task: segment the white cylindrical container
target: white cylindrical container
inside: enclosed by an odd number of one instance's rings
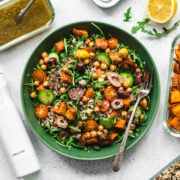
[[[7,82],[3,74],[1,72],[0,74],[0,138],[3,144],[4,148],[9,160],[12,165],[17,177],[23,177],[27,175],[37,171],[40,170],[40,166],[32,144],[24,126],[19,114],[12,100],[8,89]]]

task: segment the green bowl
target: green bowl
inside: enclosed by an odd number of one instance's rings
[[[78,159],[83,160],[95,160],[109,158],[116,155],[120,144],[114,144],[110,147],[104,148],[99,151],[94,150],[86,151],[74,148],[70,150],[57,144],[44,130],[40,125],[37,120],[34,114],[34,108],[31,100],[29,96],[30,91],[30,87],[24,86],[24,82],[30,82],[30,78],[26,75],[33,72],[33,68],[41,57],[41,53],[44,51],[50,51],[54,44],[56,42],[63,37],[67,36],[71,32],[74,27],[81,29],[86,29],[92,33],[98,33],[98,31],[95,27],[91,25],[91,22],[85,22],[79,22],[64,26],[58,29],[49,35],[37,46],[27,62],[22,78],[21,87],[21,96],[22,104],[25,116],[32,130],[41,141],[49,147],[60,154],[61,154],[70,158]],[[126,150],[132,147],[143,137],[150,127],[154,119],[159,106],[160,90],[160,85],[158,73],[157,69],[150,55],[146,49],[141,43],[128,33],[121,29],[105,23],[97,22],[93,22],[97,25],[104,31],[105,35],[111,34],[112,36],[117,38],[123,43],[129,46],[134,49],[136,49],[141,58],[146,62],[146,66],[154,69],[154,80],[153,87],[150,94],[150,99],[151,103],[150,108],[148,114],[148,118],[144,126],[142,126],[139,134],[137,138],[133,139],[128,139],[127,143]]]

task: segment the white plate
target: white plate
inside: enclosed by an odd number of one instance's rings
[[[96,4],[100,7],[105,8],[109,8],[117,4],[120,0],[93,0],[95,4]]]

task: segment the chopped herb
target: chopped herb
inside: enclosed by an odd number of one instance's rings
[[[104,33],[101,28],[94,23],[91,23],[95,28],[99,30],[100,34],[104,37],[105,36]]]
[[[134,34],[138,32],[140,29],[141,31],[141,32],[145,33],[151,36],[157,37],[161,37],[166,35],[170,33],[174,30],[180,25],[180,21],[175,22],[173,26],[168,29],[164,27],[161,29],[164,31],[160,32],[159,32],[154,28],[151,30],[145,28],[149,25],[150,21],[150,19],[146,18],[146,19],[137,22],[137,26],[132,27],[131,32]]]
[[[127,9],[127,10],[124,14],[125,19],[122,21],[127,22],[132,18],[131,13],[131,7]]]
[[[102,99],[102,95],[100,91],[96,91],[95,98],[95,102]]]
[[[67,47],[67,42],[66,38],[64,38],[64,42],[65,52],[67,53],[68,52]]]
[[[107,81],[103,81],[99,83],[97,82],[94,83],[93,86],[94,89],[98,88],[102,88],[104,84],[105,85],[109,82]]]
[[[78,128],[70,125],[68,126],[71,130],[72,129],[78,132],[80,132],[82,131]]]

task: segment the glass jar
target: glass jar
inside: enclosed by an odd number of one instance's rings
[[[52,24],[54,19],[55,13],[51,3],[50,0],[36,0],[29,9],[24,15],[20,23],[16,23],[16,19],[20,11],[28,4],[29,0],[2,0],[4,1],[0,1],[0,51],[1,51],[10,47],[31,37],[43,31],[48,29]]]

